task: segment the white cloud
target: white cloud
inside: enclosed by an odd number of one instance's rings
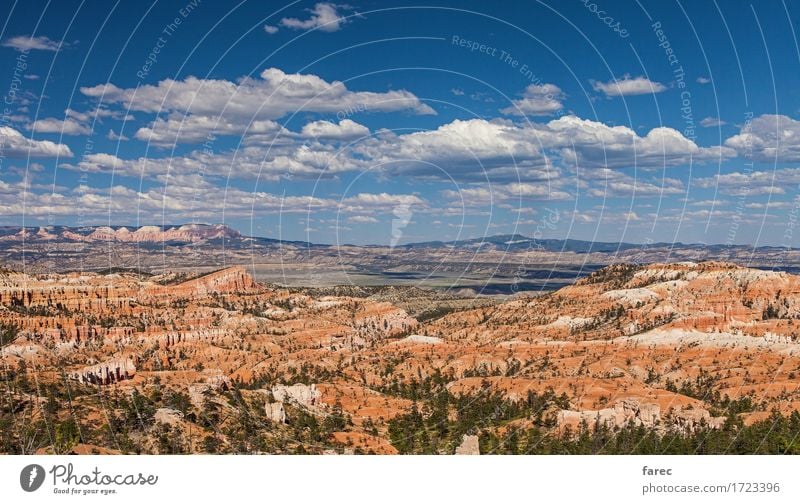
[[[348,217],[347,222],[355,224],[367,224],[380,222],[376,218],[368,216],[358,215]]]
[[[358,145],[357,149],[359,153],[378,162],[395,163],[415,163],[420,162],[441,164],[443,168],[451,168],[457,163],[506,162],[542,157],[534,138],[525,136],[522,129],[509,122],[497,121],[489,121],[481,119],[463,120],[457,119],[434,130],[417,132],[401,135],[385,132],[375,139]],[[431,166],[427,164],[427,171],[432,171]],[[495,166],[492,163],[486,167]]]
[[[229,218],[252,218],[267,214],[306,214],[310,212],[340,212],[352,223],[367,223],[376,221],[375,214],[390,214],[399,205],[421,210],[427,208],[427,202],[415,195],[378,193],[363,193],[341,200],[307,195],[291,196],[241,189],[234,186],[221,187],[198,175],[173,176],[165,183],[138,190],[121,185],[98,187],[80,185],[71,189],[49,186],[41,192],[34,191],[25,182],[8,183],[0,179],[0,204],[4,209],[4,216],[25,215],[42,218],[53,216],[75,217],[79,210],[86,221],[108,222],[109,216],[114,222],[135,221],[147,222],[204,220],[217,221],[222,213]]]
[[[572,199],[571,194],[559,189],[564,181],[559,179],[551,182],[545,181],[537,183],[478,184],[458,188],[457,190],[445,190],[441,191],[442,196],[448,200],[452,200],[451,207],[456,206],[479,207],[493,205],[506,207],[514,209],[513,203],[529,200],[567,200]]]
[[[660,167],[687,164],[691,159],[698,162],[716,160],[732,157],[734,153],[731,149],[718,147],[701,147],[674,129],[663,127],[653,128],[643,138],[630,128],[623,126],[608,126],[602,123],[571,116],[566,116],[548,123],[544,140],[556,147],[561,147],[562,156],[566,161],[582,167],[623,167],[627,166],[650,167]]]
[[[170,119],[159,119],[160,123],[153,123],[138,136],[145,138],[158,137],[166,142],[172,135],[163,136],[154,132],[165,127],[170,131],[175,131],[175,121],[191,124],[185,141],[193,141],[208,134],[240,134],[251,129],[251,124],[256,121],[274,120],[297,112],[313,112],[339,114],[352,110],[376,112],[409,111],[418,114],[435,114],[434,110],[413,94],[404,90],[393,90],[385,92],[351,91],[340,81],[328,82],[313,74],[287,74],[275,67],[263,71],[258,78],[244,77],[235,82],[191,77],[178,81],[167,79],[157,84],[125,89],[109,84],[81,88],[81,92],[87,96],[100,98],[107,103],[117,103],[131,110],[169,115]],[[177,138],[181,143],[184,139],[182,133]],[[219,131],[214,129],[219,122]]]
[[[38,157],[72,157],[73,154],[67,145],[59,144],[49,141],[39,141],[26,138],[19,131],[7,126],[2,126],[0,129],[0,153],[5,156],[15,158]]]
[[[13,48],[18,51],[41,50],[46,51],[57,52],[66,44],[61,41],[55,41],[45,36],[16,36],[5,40],[2,44],[3,46]]]
[[[455,96],[462,96],[465,94],[463,90],[459,88],[453,88],[449,91]]]
[[[769,162],[787,162],[800,161],[800,122],[784,115],[761,115],[744,124],[738,134],[726,140],[725,145],[736,150],[740,156],[758,161]]]
[[[704,85],[712,82],[713,81],[709,78],[702,76],[701,76],[696,79],[696,82],[702,85]]]
[[[88,126],[70,117],[64,119],[46,118],[37,120],[27,127],[35,133],[56,133],[66,135],[87,135],[91,134],[91,130]]]
[[[410,194],[390,194],[385,193],[360,193],[354,196],[345,198],[338,203],[338,207],[340,211],[348,213],[372,213],[376,212],[387,213],[391,213],[395,207],[415,207],[422,208],[427,206],[427,202],[423,199],[416,195]]]
[[[266,33],[271,35],[276,33],[280,30],[277,26],[269,25],[264,25],[264,30]]]
[[[590,81],[594,90],[603,92],[608,97],[628,96],[659,93],[664,91],[668,88],[661,83],[652,81],[643,76],[632,78],[626,75],[621,79],[613,79],[608,82]]]
[[[612,127],[595,121],[566,116],[546,123],[516,124],[507,120],[455,120],[432,130],[400,134],[381,129],[370,135],[365,127],[347,119],[339,122],[318,121],[307,124],[300,133],[270,132],[271,122],[264,121],[264,142],[256,135],[246,138],[243,146],[235,150],[207,153],[203,149],[167,158],[124,160],[97,153],[88,155],[75,165],[63,164],[64,168],[94,172],[115,172],[122,175],[156,177],[169,173],[180,174],[203,173],[210,176],[275,180],[293,177],[304,179],[329,178],[346,172],[370,170],[380,174],[456,180],[460,182],[525,183],[555,180],[562,176],[561,169],[586,169],[579,179],[609,177],[607,170],[627,167],[654,168],[725,159],[736,154],[728,147],[700,147],[673,129],[655,128],[642,137],[629,128],[621,126]],[[180,121],[170,127],[167,120],[163,129],[172,133],[163,135],[157,140],[162,142],[175,141]],[[212,127],[190,119],[192,135],[199,140],[204,130]],[[338,141],[357,137],[357,142],[342,149]]]
[[[356,170],[365,167],[365,161],[351,159],[337,151],[331,146],[315,143],[287,145],[274,147],[246,146],[236,150],[219,152],[207,152],[201,149],[186,154],[162,158],[143,158],[124,160],[110,154],[100,153],[89,154],[76,164],[62,163],[60,167],[67,169],[92,173],[114,173],[118,175],[136,178],[161,179],[167,175],[174,176],[189,175],[201,173],[208,177],[244,179],[257,179],[275,181],[285,178],[313,179],[331,177],[343,172]]]
[[[343,119],[338,124],[328,121],[321,120],[306,124],[302,129],[301,134],[306,137],[321,139],[341,140],[354,139],[367,136],[371,133],[368,128],[349,119]]]
[[[727,124],[726,122],[716,117],[706,117],[699,122],[702,127],[718,127]]]
[[[110,129],[105,137],[109,140],[114,141],[126,141],[130,139],[126,136],[122,134],[118,134],[112,129]]]
[[[273,139],[275,134],[282,132],[287,133],[279,124],[270,120],[256,120],[249,122],[238,121],[219,117],[212,117],[200,115],[189,115],[182,117],[174,117],[167,119],[158,118],[148,126],[138,129],[133,137],[137,139],[161,146],[171,146],[177,143],[204,143],[210,136],[227,135],[270,135]]]
[[[525,90],[522,98],[518,100],[514,100],[512,106],[502,109],[501,113],[508,115],[549,115],[563,109],[562,101],[565,96],[563,92],[558,86],[551,84],[540,84],[542,85],[531,84]]]
[[[69,108],[65,110],[65,117],[69,118],[73,118],[83,123],[98,121],[102,122],[102,120],[108,118],[116,120],[124,120],[129,121],[134,120],[134,118],[122,111],[117,111],[101,107],[97,107],[93,110],[84,112],[77,111]]]
[[[788,201],[778,201],[772,200],[772,201],[761,203],[754,202],[745,204],[745,208],[752,209],[760,210],[769,209],[790,209],[795,207],[795,203]]]
[[[82,112],[71,109],[65,109],[65,119],[53,118],[47,118],[39,119],[27,125],[27,128],[37,133],[55,133],[65,135],[90,135],[92,132],[91,124],[102,121],[107,118],[118,120],[126,119],[126,115],[122,112],[97,107],[92,111]],[[127,117],[129,120],[133,118]]]
[[[326,32],[333,32],[337,31],[348,21],[340,15],[337,9],[343,6],[330,3],[322,2],[316,4],[313,9],[309,9],[311,16],[307,19],[303,20],[296,18],[283,18],[280,23],[282,26],[293,29],[306,30],[316,29]]]
[[[648,181],[625,176],[623,179],[609,181],[605,184],[598,184],[587,192],[589,196],[600,198],[628,198],[636,196],[656,196],[684,194],[686,191],[683,182],[677,179],[669,178],[664,178],[660,180],[652,180]]]
[[[699,178],[693,181],[693,185],[702,188],[718,188],[720,192],[730,195],[745,196],[749,195],[753,196],[769,194],[784,194],[786,186],[797,186],[800,182],[800,170],[795,168],[783,168],[769,171],[735,172],[715,175],[711,177]]]
[[[24,204],[20,197],[15,201],[7,201],[0,189],[0,204],[9,203],[7,215],[52,215],[75,216],[79,207],[85,219],[108,217],[110,213],[115,220],[140,220],[146,222],[160,221],[164,216],[169,220],[216,219],[223,212],[230,217],[252,217],[253,212],[284,213],[302,212],[321,205],[331,207],[334,202],[307,197],[283,197],[266,193],[245,191],[230,187],[224,191],[195,177],[176,181],[176,184],[139,191],[120,185],[103,188],[80,186],[63,193],[42,193],[26,192]]]

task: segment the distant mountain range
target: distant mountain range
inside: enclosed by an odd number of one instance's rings
[[[255,243],[262,245],[281,244],[310,248],[336,247],[332,245],[262,237],[248,237],[228,225],[220,224],[184,224],[166,226],[148,225],[139,227],[119,226],[54,226],[34,227],[0,226],[0,242],[37,242],[60,241],[87,242],[116,242],[158,244],[194,244],[208,242],[223,242],[232,247],[248,245]],[[393,247],[402,250],[437,249],[441,248],[492,251],[524,252],[530,251],[614,254],[638,250],[662,249],[705,251],[713,255],[726,252],[763,251],[773,253],[787,248],[783,247],[765,246],[754,248],[748,245],[703,244],[699,243],[694,244],[659,242],[646,245],[622,242],[607,242],[570,239],[535,239],[519,234],[505,234],[452,241],[431,241],[412,243]],[[344,245],[348,247],[387,248],[387,245]]]
[[[150,272],[211,270],[226,265],[252,265],[259,280],[303,287],[343,285],[411,285],[438,288],[466,288],[485,293],[508,293],[517,290],[547,290],[561,287],[605,265],[619,263],[635,264],[722,261],[750,267],[791,272],[800,272],[800,250],[777,247],[764,247],[669,243],[638,244],[567,239],[535,239],[518,234],[499,235],[454,241],[432,241],[391,247],[384,245],[334,245],[246,236],[229,226],[220,224],[185,224],[164,226],[0,227],[0,268],[20,270],[33,273],[124,270]]]
[[[738,249],[753,250],[752,245],[737,245],[670,242],[657,242],[645,244],[639,244],[623,242],[613,242],[591,241],[572,239],[535,239],[519,234],[508,234],[452,241],[435,241],[421,242],[404,245],[401,247],[414,249],[447,247],[452,248],[492,248],[496,250],[523,251],[530,250],[539,250],[551,252],[596,253],[614,253],[638,249],[642,250],[671,248],[680,249],[706,250],[712,252]],[[767,250],[772,251],[787,250],[786,247],[767,246],[755,247],[755,250]]]
[[[243,237],[239,232],[226,225],[187,224],[178,226],[144,226],[140,227],[110,226],[90,226],[78,227],[58,226],[36,227],[0,227],[0,241],[51,241],[60,240],[84,242],[105,242],[116,241],[120,242],[161,243],[167,242],[190,243],[212,240],[238,240]]]

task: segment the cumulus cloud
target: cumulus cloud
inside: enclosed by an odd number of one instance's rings
[[[222,135],[269,135],[271,139],[278,133],[290,134],[276,122],[269,120],[256,120],[249,122],[238,121],[226,118],[197,115],[180,116],[176,115],[167,119],[159,118],[152,122],[149,126],[138,129],[134,135],[136,139],[148,142],[158,146],[171,146],[177,143],[202,143],[215,136]]]
[[[701,147],[671,128],[655,128],[642,137],[628,127],[614,126],[573,116],[567,116],[545,123],[517,124],[507,121],[476,119],[466,121],[456,120],[434,130],[403,135],[381,134],[354,147],[361,157],[393,167],[399,167],[403,173],[424,174],[461,179],[467,174],[484,179],[499,175],[509,178],[534,179],[545,179],[553,175],[553,158],[560,158],[566,165],[587,168],[663,167],[685,164],[692,160],[700,162],[723,159],[734,155],[733,149],[717,147]]]
[[[556,147],[560,146],[563,158],[567,161],[583,167],[617,167],[634,166],[645,167],[674,166],[688,163],[692,160],[701,162],[728,158],[736,155],[732,149],[721,147],[701,147],[672,128],[660,127],[652,129],[643,138],[630,128],[623,126],[609,126],[599,122],[583,119],[573,116],[566,116],[547,123],[548,137],[552,137],[551,143]]]
[[[5,156],[15,158],[38,157],[72,157],[73,154],[67,145],[59,144],[49,141],[40,141],[27,138],[22,135],[19,131],[7,126],[2,126],[0,129],[0,153]]]
[[[417,132],[401,135],[385,134],[374,144],[367,145],[372,149],[362,151],[374,159],[415,160],[440,161],[446,160],[453,161],[478,159],[487,161],[496,159],[511,160],[515,158],[524,159],[539,156],[540,152],[533,140],[520,135],[521,128],[509,122],[482,120],[484,119],[462,120],[457,119],[434,130]]]
[[[97,106],[94,110],[83,112],[72,109],[65,109],[65,118],[47,118],[39,119],[27,125],[27,128],[37,133],[54,133],[64,135],[91,135],[93,129],[92,124],[99,122],[102,123],[104,119],[126,120],[132,120],[133,118],[120,111],[111,110]]]
[[[761,115],[744,124],[741,128],[739,134],[727,139],[725,145],[736,150],[740,156],[758,161],[769,162],[789,162],[800,161],[800,122],[784,115]]]
[[[726,122],[716,117],[706,117],[699,122],[702,127],[718,127],[727,124]]]
[[[416,207],[421,208],[427,206],[427,202],[423,199],[416,195],[410,194],[391,194],[385,193],[360,193],[354,196],[342,199],[338,204],[339,211],[356,214],[363,213],[373,213],[377,211],[384,213],[391,213],[394,208],[401,207],[407,208]]]
[[[720,174],[709,177],[694,179],[693,185],[703,188],[716,188],[724,194],[742,196],[750,195],[779,194],[785,193],[784,187],[800,185],[800,170],[793,168],[783,168],[769,171],[749,171]]]
[[[348,218],[347,221],[354,224],[367,224],[380,222],[375,218],[370,216],[356,215]]]
[[[264,25],[264,30],[266,33],[271,35],[276,33],[280,30],[277,26],[269,25]]]
[[[75,216],[77,208],[81,208],[83,216],[88,219],[105,217],[106,222],[110,213],[115,220],[161,221],[165,217],[170,220],[215,219],[223,212],[230,217],[252,217],[253,212],[286,213],[302,212],[321,206],[331,207],[335,202],[320,200],[310,197],[287,197],[261,192],[253,192],[229,187],[227,192],[195,178],[186,180],[178,180],[175,184],[138,191],[122,185],[100,188],[81,185],[64,192],[39,193],[30,191],[26,192],[24,203],[15,192],[16,201],[9,201],[0,186],[0,204],[8,203],[8,215],[48,216],[52,215]]]
[[[309,123],[302,128],[301,134],[306,137],[322,139],[341,140],[353,139],[368,136],[370,132],[368,128],[349,119],[343,119],[338,124],[328,121],[322,120]]]
[[[22,182],[9,183],[0,179],[0,202],[6,216],[24,215],[42,218],[53,216],[74,217],[79,207],[84,218],[107,222],[110,216],[115,222],[126,221],[159,222],[164,219],[177,222],[199,219],[216,221],[223,212],[228,218],[252,218],[259,215],[305,214],[310,211],[340,213],[355,222],[366,223],[376,221],[375,215],[390,214],[398,204],[423,209],[427,207],[427,202],[418,196],[406,194],[364,193],[340,200],[310,195],[289,196],[261,191],[242,189],[232,185],[222,187],[199,175],[176,175],[167,182],[139,190],[122,185],[99,187],[81,185],[71,188],[53,187],[48,190],[37,190]]]
[[[61,163],[61,168],[92,173],[113,173],[117,175],[135,178],[162,179],[166,176],[188,175],[201,173],[209,177],[243,179],[259,179],[273,181],[296,178],[305,179],[329,178],[341,173],[365,168],[365,161],[350,158],[328,145],[315,143],[278,146],[266,148],[259,146],[246,146],[232,151],[210,152],[200,149],[186,154],[162,158],[154,157],[150,158],[124,159],[106,153],[94,153],[86,155],[77,164]]]
[[[30,36],[24,35],[22,36],[16,36],[5,40],[2,44],[5,47],[9,47],[19,51],[41,50],[55,52],[59,51],[65,44],[63,41],[55,41],[45,36]]]
[[[643,76],[631,78],[627,75],[620,79],[613,79],[608,82],[590,81],[594,90],[602,92],[608,97],[613,97],[660,93],[666,90],[666,86],[658,82],[654,82]]]
[[[572,195],[559,188],[565,180],[557,179],[550,182],[546,181],[535,183],[477,184],[461,187],[456,190],[447,190],[441,191],[442,197],[453,201],[452,205],[459,206],[475,207],[504,204],[529,200],[567,200],[572,199]]]
[[[122,134],[117,134],[113,129],[109,129],[109,130],[106,136],[107,139],[113,141],[126,141],[130,139],[126,136]]]
[[[275,67],[263,71],[258,78],[244,77],[235,82],[191,77],[179,81],[168,79],[157,84],[124,89],[109,83],[80,89],[84,95],[101,99],[105,102],[119,104],[131,110],[168,115],[170,119],[160,119],[160,124],[153,123],[138,136],[144,138],[160,137],[155,130],[177,125],[173,117],[179,117],[178,123],[192,122],[185,141],[193,141],[208,134],[239,134],[250,131],[252,122],[273,120],[299,112],[312,112],[340,114],[353,110],[358,111],[383,112],[408,111],[418,114],[435,114],[434,110],[412,93],[404,90],[393,90],[385,92],[351,91],[340,81],[329,82],[313,74],[287,74]],[[184,142],[183,133],[175,138]],[[220,122],[219,130],[215,129]]]
[[[74,119],[84,123],[98,121],[102,122],[102,120],[108,118],[116,120],[133,120],[134,118],[123,111],[118,111],[100,107],[97,107],[93,110],[83,112],[68,108],[65,111],[65,117]]]
[[[70,117],[63,119],[49,118],[39,119],[30,124],[27,128],[36,133],[56,133],[66,135],[88,135],[92,132],[88,126]]]
[[[326,32],[334,32],[339,30],[347,21],[337,10],[345,6],[324,2],[320,2],[315,5],[313,9],[308,10],[311,14],[309,18],[302,20],[298,18],[283,18],[280,22],[281,25],[288,28],[299,30],[307,30],[316,29]]]
[[[525,90],[522,98],[512,102],[512,106],[502,109],[501,113],[508,115],[549,115],[563,109],[562,101],[565,96],[563,92],[558,86],[551,84],[540,84],[542,85],[531,84]]]
[[[555,173],[548,158],[540,149],[535,130],[522,127],[507,121],[488,121],[481,119],[457,120],[430,131],[423,131],[400,135],[380,130],[373,136],[351,147],[356,159],[366,160],[387,174],[470,181],[539,180]]]
[[[683,194],[686,192],[683,182],[680,180],[666,177],[660,180],[645,180],[626,176],[621,179],[608,181],[606,184],[600,184],[588,190],[588,195],[593,197],[602,198],[628,198],[636,196],[657,196]]]
[[[209,176],[278,180],[282,178],[330,178],[346,172],[369,171],[385,175],[402,175],[421,178],[454,180],[459,182],[530,183],[556,180],[564,169],[582,169],[608,179],[607,170],[632,167],[655,168],[724,159],[736,153],[729,147],[701,147],[671,128],[655,128],[642,137],[628,127],[613,126],[568,115],[546,123],[516,123],[506,120],[455,120],[432,130],[401,134],[381,129],[370,135],[366,127],[347,119],[338,122],[316,121],[306,124],[300,133],[281,132],[277,142],[245,141],[242,147],[230,151],[208,152],[202,149],[166,158],[125,160],[99,153],[89,154],[76,164],[62,164],[63,168],[94,172],[113,172],[125,176],[159,177],[167,173],[182,174],[202,172]],[[147,134],[168,130],[157,141],[173,142],[181,125],[181,120],[170,126],[167,122]],[[201,122],[192,130],[197,140],[207,127]],[[268,133],[278,126],[266,120],[261,131]],[[352,144],[342,147],[341,141],[356,139]]]
[[[612,210],[607,208],[601,209],[593,209],[583,210],[565,211],[565,218],[573,221],[577,224],[597,223],[606,225],[613,224],[626,224],[643,220],[635,211],[625,211],[621,212]]]

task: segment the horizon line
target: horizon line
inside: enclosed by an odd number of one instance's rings
[[[565,242],[569,241],[586,243],[641,247],[645,249],[656,246],[713,247],[747,247],[755,249],[764,248],[776,248],[790,251],[799,249],[785,244],[776,245],[766,244],[758,245],[750,243],[736,243],[674,242],[662,241],[650,242],[586,240],[579,238],[535,238],[519,233],[501,233],[479,237],[464,238],[453,240],[425,240],[396,245],[373,243],[360,244],[350,243],[327,243],[313,242],[308,240],[279,238],[268,236],[246,235],[238,228],[226,223],[205,223],[155,224],[141,224],[137,225],[113,224],[80,225],[54,224],[25,226],[19,225],[0,225],[0,229],[45,229],[50,228],[91,229],[104,227],[115,228],[130,228],[136,230],[147,227],[157,227],[163,230],[188,226],[221,226],[237,232],[244,238],[265,239],[283,242],[302,242],[314,245],[333,247],[351,246],[358,247],[380,247],[397,248],[418,245],[439,243],[444,245],[483,240],[500,237],[517,237],[534,242],[560,241]]]

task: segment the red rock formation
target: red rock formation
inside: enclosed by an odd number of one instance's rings
[[[800,341],[800,278],[789,274],[740,268],[724,263],[609,267],[559,291],[450,314],[421,324],[395,305],[366,298],[314,295],[314,291],[272,290],[257,285],[243,267],[228,268],[173,285],[163,285],[131,275],[48,275],[0,274],[0,322],[18,327],[17,339],[0,349],[0,364],[14,370],[22,360],[43,380],[57,380],[64,361],[73,377],[88,383],[114,384],[122,388],[155,384],[171,391],[185,391],[198,409],[238,381],[270,390],[276,402],[265,412],[275,430],[285,429],[280,403],[291,413],[299,409],[323,419],[338,407],[349,418],[345,432],[332,434],[331,443],[350,443],[358,449],[391,452],[387,439],[388,421],[412,410],[414,403],[396,390],[434,377],[453,395],[495,392],[510,401],[525,401],[530,393],[551,393],[560,400],[542,415],[563,426],[598,420],[615,427],[631,422],[653,429],[674,428],[689,432],[701,425],[718,426],[720,421],[709,413],[717,407],[698,390],[698,382],[731,399],[754,397],[754,408],[742,417],[749,422],[775,407],[785,414],[800,409]],[[259,410],[266,401],[262,391],[249,390],[259,399]]]
[[[109,385],[132,379],[136,373],[136,368],[132,359],[128,358],[115,358],[96,365],[88,366],[79,371],[72,374],[71,377],[83,383],[98,385]]]

